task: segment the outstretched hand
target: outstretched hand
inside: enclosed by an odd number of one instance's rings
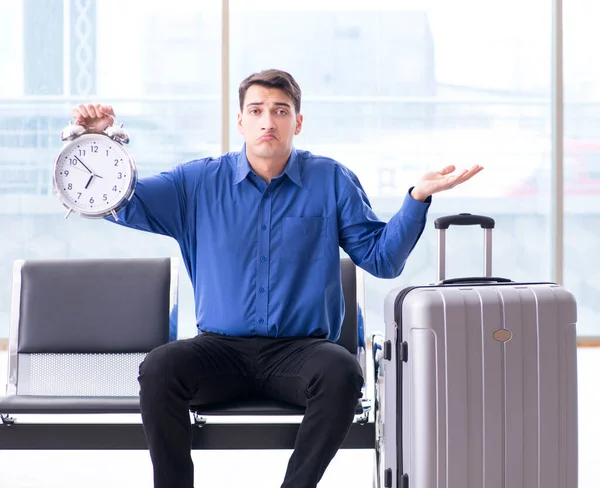
[[[422,201],[426,200],[429,196],[439,192],[453,188],[458,185],[465,182],[484,169],[479,165],[475,165],[470,169],[455,173],[455,166],[450,165],[437,172],[430,172],[425,174],[417,183],[411,192],[411,196],[416,200]]]

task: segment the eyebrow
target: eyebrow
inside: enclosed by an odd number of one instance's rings
[[[291,109],[291,105],[285,102],[274,102],[273,104],[276,106],[282,106]],[[246,107],[255,106],[260,106],[264,105],[264,102],[251,102],[247,104]]]

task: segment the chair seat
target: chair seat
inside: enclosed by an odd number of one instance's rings
[[[261,398],[257,397],[220,404],[197,404],[192,400],[190,406],[190,410],[199,415],[219,415],[223,416],[232,415],[239,415],[246,416],[261,415],[265,416],[302,415],[305,413],[305,407],[299,406],[267,398]],[[358,401],[355,413],[358,415],[363,413],[362,402]]]
[[[105,413],[109,414],[140,413],[139,397],[80,397],[58,396],[10,395],[8,396],[0,396],[0,413],[7,414],[54,414],[58,413],[69,414],[81,414]],[[190,405],[190,410],[200,415],[239,415],[254,416],[302,415],[306,412],[304,407],[265,398],[251,398],[232,402],[206,405],[196,404],[192,401]],[[358,401],[355,413],[358,415],[363,413],[362,402]]]
[[[15,395],[10,395],[6,396],[0,396],[0,413],[7,414],[50,414],[62,413],[66,414],[93,413],[108,413],[112,414],[131,413],[139,413],[140,409],[139,402],[139,397],[87,397],[53,396]]]

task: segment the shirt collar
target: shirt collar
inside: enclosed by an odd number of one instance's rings
[[[283,173],[287,175],[290,180],[300,187],[302,187],[302,183],[300,162],[295,148],[293,147],[287,163],[284,169]],[[245,179],[252,170],[246,155],[246,146],[244,145],[237,158],[236,165],[236,175],[233,184],[236,185]]]

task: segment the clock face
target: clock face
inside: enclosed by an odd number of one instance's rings
[[[86,214],[90,216],[104,216],[130,198],[134,184],[136,180],[135,165],[127,151],[117,142],[104,135],[92,134],[86,134],[70,142],[61,152],[55,165],[54,174],[55,189],[66,206],[82,214]]]

